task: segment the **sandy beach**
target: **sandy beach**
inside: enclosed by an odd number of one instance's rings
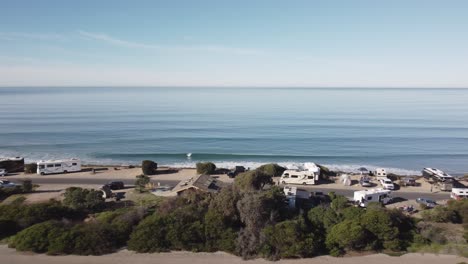
[[[116,264],[137,263],[141,264],[152,263],[183,264],[183,263],[202,264],[217,264],[254,263],[304,264],[302,263],[315,264],[351,264],[368,263],[391,264],[401,264],[405,263],[416,264],[437,264],[441,263],[448,264],[464,262],[468,261],[468,259],[451,255],[419,254],[414,253],[408,254],[398,257],[393,257],[383,254],[376,254],[364,256],[350,257],[343,257],[339,258],[327,256],[305,259],[290,259],[273,262],[262,259],[258,259],[245,261],[238,257],[223,252],[209,253],[176,252],[166,253],[140,254],[124,250],[112,254],[101,256],[50,256],[42,254],[20,253],[3,245],[0,248],[0,258],[2,263],[15,264],[29,264],[32,260],[36,264],[53,264],[57,263],[80,264],[84,263],[107,264]]]

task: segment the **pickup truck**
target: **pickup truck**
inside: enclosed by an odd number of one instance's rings
[[[381,185],[384,188],[382,189],[390,190],[394,190],[395,187],[393,182],[389,179],[387,178],[383,178],[379,180]]]

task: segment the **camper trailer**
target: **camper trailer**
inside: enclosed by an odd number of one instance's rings
[[[362,207],[367,207],[368,203],[373,202],[378,202],[384,204],[386,204],[390,202],[392,198],[391,195],[391,191],[378,188],[379,189],[372,189],[357,191],[354,192],[354,199],[355,203]]]
[[[71,159],[67,160],[57,160],[41,161],[37,162],[37,174],[43,175],[48,174],[61,173],[76,172],[81,171],[81,161],[78,159]]]
[[[453,199],[457,200],[466,199],[468,198],[468,188],[452,188],[450,197]]]
[[[279,181],[283,184],[297,184],[310,185],[314,185],[318,181],[319,175],[316,173],[309,171],[289,170],[285,170],[287,171],[284,171]]]

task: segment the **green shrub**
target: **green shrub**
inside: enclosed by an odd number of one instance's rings
[[[259,167],[256,170],[270,177],[278,177],[282,175],[282,173],[287,169],[277,164],[270,163],[272,164],[266,164]]]
[[[25,193],[29,193],[33,191],[33,185],[31,180],[29,179],[27,179],[22,181],[22,191]]]
[[[254,171],[248,171],[237,175],[234,181],[234,186],[239,190],[244,191],[259,190],[263,189],[264,186],[268,184],[273,184],[273,180],[271,176],[263,173],[262,171],[252,170]]]
[[[58,226],[57,222],[51,221],[46,222],[40,223],[32,226],[18,233],[9,244],[10,247],[13,247],[20,251],[30,251],[38,253],[46,253],[50,244],[49,238],[49,234],[54,234]]]
[[[326,243],[327,247],[332,255],[339,255],[347,251],[352,250],[361,250],[365,249],[371,237],[368,231],[359,222],[359,220],[344,220],[344,221],[335,225],[331,229],[327,234]]]
[[[205,174],[209,175],[214,174],[216,170],[216,166],[214,163],[210,162],[200,162],[196,164],[197,173],[200,174]]]
[[[148,176],[144,175],[138,175],[137,177],[136,175],[135,188],[138,192],[142,193],[146,191],[146,185],[150,182],[150,178]]]
[[[167,217],[161,216],[154,214],[144,219],[134,230],[130,236],[130,240],[128,242],[128,249],[133,250],[140,253],[147,252],[160,252],[169,251],[171,246],[169,242],[166,237],[168,230],[168,221]]]
[[[300,258],[313,256],[319,254],[320,245],[323,241],[323,239],[319,237],[319,233],[311,232],[303,220],[287,220],[271,226],[264,228],[262,232],[263,241],[261,251],[262,255],[268,259],[277,260],[281,258]]]
[[[102,191],[91,189],[85,189],[78,187],[69,187],[65,191],[63,203],[64,205],[76,210],[83,210],[92,212],[97,211],[104,209],[105,205],[105,200],[103,197]]]
[[[157,167],[158,169],[157,163],[153,162],[155,161],[147,160],[143,160],[142,163],[142,171],[144,175],[155,175],[157,172]]]
[[[24,167],[24,172],[27,174],[33,174],[37,173],[37,164],[35,163],[29,163],[31,164],[26,164]]]

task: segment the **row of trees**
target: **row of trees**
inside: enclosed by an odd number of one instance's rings
[[[257,169],[239,174],[232,185],[224,188],[217,194],[188,191],[180,196],[166,199],[150,208],[132,207],[116,210],[106,208],[104,201],[97,191],[78,188],[67,188],[63,202],[53,201],[45,204],[27,205],[20,203],[0,206],[0,229],[3,237],[19,232],[10,241],[10,246],[23,250],[53,254],[102,254],[112,252],[124,246],[137,252],[160,252],[174,250],[203,251],[225,251],[241,256],[246,259],[261,257],[271,259],[309,257],[324,254],[340,255],[352,251],[372,250],[377,251],[404,251],[413,243],[432,243],[436,239],[421,232],[420,224],[414,219],[404,215],[399,210],[388,210],[377,204],[371,204],[367,209],[357,208],[349,204],[345,197],[331,193],[329,199],[310,209],[299,210],[288,207],[283,191],[272,183],[272,177],[281,175],[284,168],[274,164],[268,164]],[[468,218],[468,201],[450,203],[448,207],[450,214],[440,209],[433,210],[433,218],[465,223]],[[146,176],[139,176],[137,185],[144,186],[148,180]]]

